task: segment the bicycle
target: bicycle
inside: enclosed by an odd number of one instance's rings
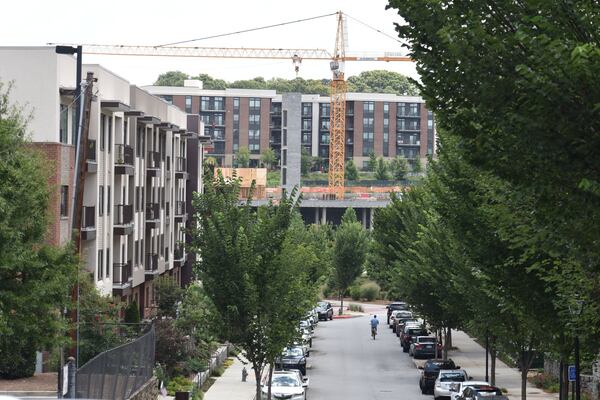
[[[377,333],[377,329],[376,327],[372,327],[371,330],[371,334],[374,341]]]

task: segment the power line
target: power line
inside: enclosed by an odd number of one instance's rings
[[[338,14],[336,13],[330,13],[323,15],[301,19],[279,23],[260,27],[253,28],[232,32],[221,34],[214,35],[193,39],[181,41],[158,45],[157,47],[171,46],[175,45],[204,40],[234,35],[244,33],[261,30],[292,24],[302,22],[318,19]]]
[[[399,43],[402,43],[402,41],[398,39],[398,38],[388,34],[372,26],[353,17],[345,13],[344,14],[344,15],[357,22],[368,28],[373,30],[395,41]]]

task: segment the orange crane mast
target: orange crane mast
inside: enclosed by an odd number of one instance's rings
[[[334,51],[330,53],[324,49],[311,49],[299,48],[295,49],[275,48],[234,48],[190,46],[147,46],[125,45],[83,44],[83,52],[87,54],[135,56],[180,57],[255,59],[287,59],[292,61],[297,74],[302,60],[330,60],[330,68],[332,72],[332,78],[330,88],[330,141],[328,183],[328,199],[342,199],[344,195],[345,145],[345,115],[347,86],[344,74],[344,62],[352,61],[412,62],[411,58],[396,52],[387,52],[382,55],[364,53],[346,54],[347,40],[347,31],[343,12],[337,11],[337,27]]]

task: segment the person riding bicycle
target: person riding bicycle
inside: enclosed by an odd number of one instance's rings
[[[377,332],[377,327],[379,323],[379,320],[378,320],[376,315],[374,315],[372,319],[370,321],[371,327],[371,331],[374,339]]]

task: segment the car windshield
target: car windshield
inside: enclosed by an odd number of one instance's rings
[[[302,349],[298,347],[293,347],[295,348],[287,348],[282,354],[287,357],[298,357],[303,355],[303,353]]]
[[[440,376],[440,381],[443,382],[464,382],[465,378],[464,374],[457,372],[455,373],[445,373]]]
[[[327,304],[326,302],[319,302],[317,303],[318,307],[326,308]]]
[[[397,315],[400,317],[408,318],[412,317],[412,312],[403,310],[399,310],[398,312],[397,310]]]
[[[417,339],[419,343],[435,343],[436,341],[436,339],[432,337],[420,337]]]
[[[417,329],[409,328],[408,330],[408,334],[411,335],[426,335],[428,332],[425,330],[418,328]]]
[[[295,387],[300,386],[300,384],[297,378],[296,378],[292,375],[277,375],[272,378],[272,386],[275,387]]]
[[[483,396],[494,396],[496,395],[501,396],[502,394],[501,390],[495,387],[491,386],[479,385],[475,385],[477,386],[473,386],[473,389],[479,394]]]

